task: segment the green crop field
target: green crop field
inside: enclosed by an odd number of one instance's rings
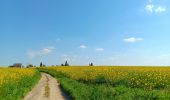
[[[111,67],[105,66],[100,66],[86,67],[78,66],[74,67],[74,66],[63,67],[57,66],[59,67],[53,67],[25,68],[19,69],[21,68],[0,68],[0,96],[1,100],[22,100],[27,93],[37,84],[40,77],[40,73],[45,73],[49,74],[57,79],[61,85],[61,87],[66,94],[73,100],[170,100],[170,67],[144,67],[136,66],[132,67],[124,66],[115,66]],[[50,89],[48,86],[48,92]]]
[[[136,67],[125,67],[121,66],[117,67],[110,67],[104,66],[102,67],[52,67],[40,69],[40,71],[42,71],[50,74],[54,76],[59,79],[63,89],[73,98],[77,100],[129,100],[153,100],[157,99],[166,100],[170,99],[170,68],[166,67]]]
[[[31,91],[32,87],[37,83],[40,78],[40,73],[35,69],[27,69],[11,68],[0,68],[0,100],[20,100],[25,96],[27,92]]]

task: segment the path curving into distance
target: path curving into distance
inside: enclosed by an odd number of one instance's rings
[[[56,79],[50,75],[45,73],[42,73],[41,76],[41,78],[39,82],[33,89],[31,92],[29,92],[23,100],[70,100],[68,96],[61,90],[60,85],[57,80],[58,79]]]

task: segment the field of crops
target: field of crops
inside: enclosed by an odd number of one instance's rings
[[[28,69],[12,68],[0,68],[0,99],[3,100],[21,100],[21,98],[23,98],[26,93],[31,90],[34,85],[36,84],[40,77],[40,73],[35,69]]]
[[[48,69],[50,69],[58,71],[62,73],[68,77],[79,81],[90,83],[108,83],[115,86],[116,85],[123,85],[131,87],[147,89],[149,90],[156,89],[162,89],[169,88],[170,86],[170,68],[163,67],[165,68],[159,67],[155,67],[157,68],[151,67],[52,67]]]
[[[67,66],[61,66],[63,67],[57,66],[59,67],[43,67],[35,69],[36,68],[26,68],[22,69],[18,68],[0,68],[0,100],[21,100],[32,88],[37,83],[40,78],[40,72],[44,72],[49,74],[56,78],[60,82],[61,86],[66,93],[74,100],[170,100],[170,67],[145,67],[135,66],[137,67],[117,66],[112,67],[104,66],[98,66],[88,67],[76,66],[78,67],[71,66],[65,67]]]
[[[94,96],[95,100],[98,100],[95,98],[113,99],[118,100],[121,98],[126,98],[125,100],[128,98],[128,100],[137,99],[162,99],[162,100],[166,99],[170,99],[170,68],[166,67],[138,67],[140,66],[132,67],[123,66],[111,67],[104,66],[102,67],[84,67],[80,67],[76,66],[78,67],[53,67],[45,68],[46,71],[54,75],[57,73],[56,76],[60,76],[61,75],[66,77],[72,80],[69,80],[63,83],[64,84],[67,91],[71,91],[70,93],[73,94],[76,90],[79,91],[82,89],[84,89],[83,93],[88,95],[89,93],[93,94],[88,96],[90,97]],[[74,84],[70,84],[70,82],[75,80]],[[77,94],[73,95],[73,97],[76,96],[80,92],[77,92]],[[73,85],[77,83],[77,87]],[[71,87],[73,87],[73,90],[71,90],[70,86]],[[88,90],[86,88],[92,88]],[[67,86],[67,82],[68,82],[69,85]],[[77,97],[79,99],[83,99],[78,97]],[[78,85],[80,86],[78,89]],[[79,94],[82,95],[84,94]]]

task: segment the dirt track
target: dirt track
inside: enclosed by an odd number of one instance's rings
[[[48,74],[42,73],[41,76],[42,76],[39,82],[31,92],[27,94],[27,96],[23,99],[26,100],[70,100],[62,91],[59,86],[59,84],[57,80]]]

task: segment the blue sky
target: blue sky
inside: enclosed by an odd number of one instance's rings
[[[89,62],[92,62],[96,65],[170,65],[170,45],[169,47],[170,39],[170,19],[170,8],[169,10],[170,0],[139,0],[141,1],[133,0],[1,0],[0,3],[0,66],[6,66],[16,62],[21,62],[26,65],[30,63],[38,65],[40,61],[41,61],[48,65],[59,65],[67,59],[71,65],[88,65]]]

